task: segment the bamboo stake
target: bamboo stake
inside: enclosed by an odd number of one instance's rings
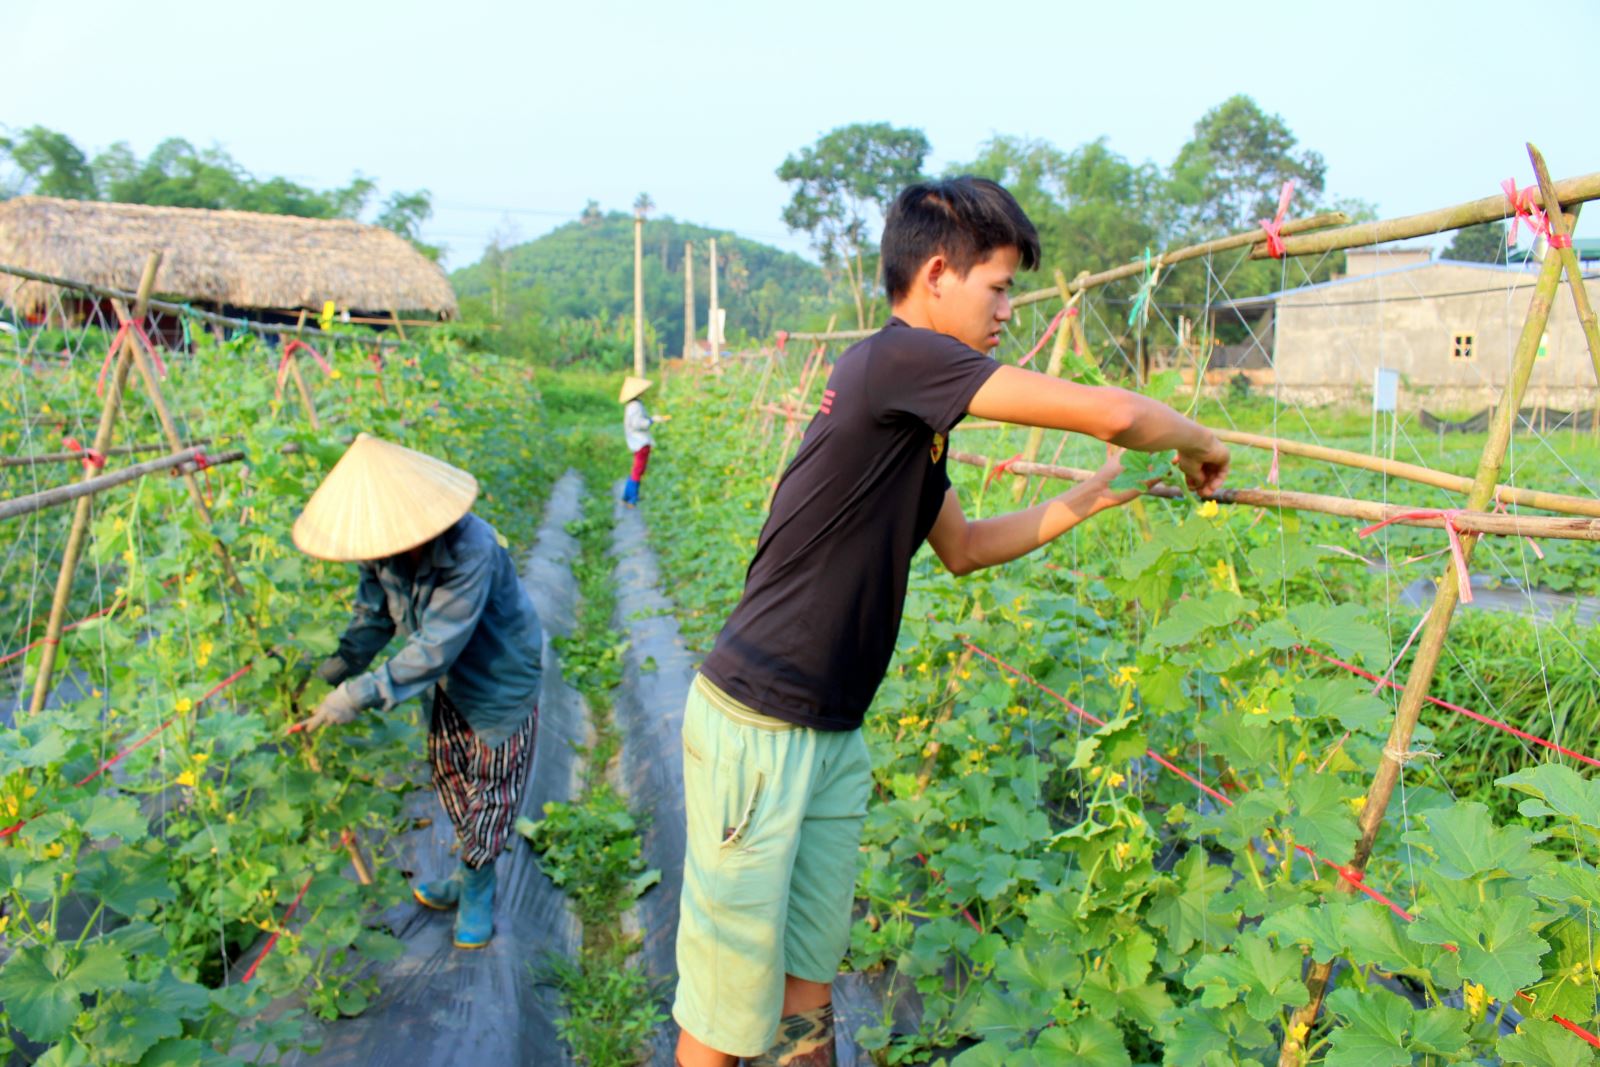
[[[41,651],[40,666],[30,704],[30,714],[38,714],[47,702],[70,593],[90,518],[91,496],[85,493],[78,499],[58,576]],[[131,333],[121,334],[121,343],[109,355],[115,365],[105,394],[93,444],[93,451],[103,454],[113,443],[116,418],[132,362],[133,339]],[[136,311],[141,318],[152,291],[163,254],[157,251],[150,253],[143,269],[136,298]],[[89,482],[94,476],[92,469],[85,471],[82,482]]]
[[[1071,325],[1067,319],[1081,297],[1082,291],[1069,295],[1068,283],[1063,272],[1056,269],[1054,276],[1057,288],[1065,305],[1045,373],[1052,378],[1059,377],[1067,348]],[[1036,461],[1042,441],[1044,430],[1040,427],[1031,427],[1022,453],[1024,461],[1031,462]],[[1013,502],[1020,501],[1027,487],[1027,478],[1019,475],[1013,482]]]
[[[141,376],[146,392],[170,447],[175,451],[183,450],[184,445],[163,395],[153,361],[153,354],[144,350],[142,341],[135,339],[131,345],[133,361]],[[181,471],[192,502],[205,525],[209,528],[212,522],[212,514],[192,468]],[[220,561],[226,578],[233,592],[242,599],[247,595],[236,574],[231,557],[225,545],[218,539],[213,538],[212,546]],[[130,322],[126,309],[120,300],[112,299],[112,307],[121,320]]]
[[[1398,525],[1443,529],[1446,522],[1441,509],[1419,508],[1320,494],[1270,489],[1223,489],[1201,498],[1224,504],[1263,508],[1300,510],[1376,522],[1395,520]],[[1482,511],[1480,507],[1450,510],[1450,520],[1459,532],[1600,542],[1600,519],[1548,516],[1528,516]],[[1086,469],[1017,461],[1008,467],[1012,472],[1070,481],[1083,481],[1097,473]],[[995,461],[990,457],[962,452],[950,452],[950,461],[983,468],[993,467]],[[1182,500],[1187,494],[1175,487],[1160,485],[1145,495]],[[1401,519],[1401,515],[1422,511],[1426,517]]]
[[[1447,565],[1437,587],[1381,759],[1368,791],[1359,824],[1361,832],[1348,868],[1358,880],[1364,873],[1407,756],[1420,713],[1435,674],[1460,592],[1455,566]],[[1513,359],[1512,374],[1496,410],[1467,503],[1469,509],[1481,510],[1492,498],[1511,435],[1564,267],[1559,257],[1549,256],[1543,265]],[[1288,1032],[1315,1022],[1333,972],[1331,962],[1313,965],[1306,978],[1309,1002],[1296,1012]],[[1279,1067],[1301,1067],[1304,1047],[1290,1036],[1280,1050]],[[1479,537],[1468,532],[1461,537],[1461,554],[1469,560]],[[1354,891],[1343,878],[1337,883],[1347,892]]]
[[[1472,488],[1473,479],[1434,470],[1427,467],[1341,449],[1244,432],[1213,428],[1213,432],[1224,442],[1318,460],[1370,471],[1451,491],[1466,493]],[[1504,504],[1514,504],[1570,514],[1600,517],[1600,500],[1498,484],[1494,489],[1494,501]]]
[[[1321,233],[1289,237],[1283,241],[1286,256],[1309,255],[1430,235],[1446,230],[1502,220],[1508,216],[1507,198],[1501,194],[1445,208],[1395,219],[1359,224]],[[1600,198],[1600,172],[1555,182],[1553,199],[1569,206]],[[1252,258],[1267,258],[1266,245],[1260,243],[1252,252]],[[1560,210],[1541,191],[1541,202],[1547,211]]]
[[[1559,253],[1574,301],[1576,312],[1585,337],[1598,382],[1600,382],[1600,327],[1584,281],[1580,262],[1568,239],[1558,251],[1552,240],[1550,251]],[[1527,147],[1535,172],[1542,199],[1546,205],[1559,201],[1543,155],[1530,143]],[[1567,224],[1562,210],[1548,211],[1549,222],[1553,236],[1565,238],[1570,236],[1571,229]]]
[[[0,457],[0,468],[7,468],[42,465],[54,463],[82,461],[86,458],[83,452],[63,451],[23,456]],[[104,451],[102,455],[129,455],[167,450],[169,446],[165,444],[150,443],[137,445],[115,446]],[[210,443],[210,438],[199,438],[189,442],[190,447]]]
[[[302,373],[299,362],[298,351],[288,354],[289,371],[294,382],[309,423],[314,430],[321,430],[320,422],[311,393]],[[304,330],[307,312],[301,309],[296,329],[296,339],[299,340]]]
[[[1159,256],[1164,267],[1180,262],[1236,248],[1248,247],[1261,240],[1262,231],[1258,228],[1163,252]],[[1070,291],[1075,293],[1141,274],[1145,266],[1143,258],[1094,274],[1081,274],[1070,283]],[[1286,235],[1344,225],[1351,221],[1344,212],[1331,212],[1288,221],[1282,225],[1280,233]],[[1014,307],[1051,299],[1059,292],[1058,287],[1048,287],[1017,296],[1012,302]]]
[[[402,321],[398,316],[394,309],[390,309],[389,314],[389,322],[393,327],[400,341],[404,343],[407,339]],[[305,311],[301,312],[301,322],[303,326]]]
[[[91,496],[152,474],[177,469],[192,471],[200,450],[193,445],[169,455],[74,483],[0,501],[0,522]],[[219,466],[244,459],[246,454],[238,449],[207,458],[207,466]]]

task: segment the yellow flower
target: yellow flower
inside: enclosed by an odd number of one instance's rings
[[[1463,985],[1463,992],[1466,1005],[1471,1015],[1478,1016],[1483,1013],[1487,1005],[1494,1003],[1495,998],[1487,994],[1484,985],[1468,982]]]
[[[42,414],[52,414],[52,409],[49,403],[46,402],[41,405],[40,412]]]
[[[195,772],[191,770],[186,770],[177,775],[176,780],[177,785],[192,787],[197,784],[197,778]]]
[[[1112,772],[1108,777],[1108,783],[1113,788],[1117,788],[1123,785],[1126,780],[1126,776],[1119,772]]]
[[[1231,569],[1227,560],[1223,559],[1218,561],[1214,569],[1217,580],[1221,583],[1227,583],[1231,575]]]
[[[114,531],[119,533],[124,531],[126,527],[125,521],[120,515],[114,519],[113,527]],[[120,595],[121,589],[119,585],[118,590]]]
[[[911,727],[917,725],[919,721],[919,717],[914,714],[901,717],[898,721],[898,725],[902,727]]]
[[[45,857],[51,859],[60,857],[64,852],[64,846],[62,842],[57,841],[48,845],[42,850]]]
[[[1309,1032],[1309,1024],[1305,1022],[1301,1022],[1293,1025],[1290,1029],[1290,1036],[1294,1044],[1297,1046],[1303,1045]]]
[[[1126,861],[1132,850],[1130,842],[1120,842],[1115,845],[1114,852],[1117,862],[1120,864]]]
[[[174,705],[175,711],[179,714],[186,714],[192,710],[193,706],[193,701],[186,697],[182,697],[177,700]]]
[[[1356,797],[1347,798],[1347,802],[1356,814],[1360,814],[1365,808],[1367,801],[1366,795],[1354,796]]]
[[[1220,509],[1218,503],[1214,500],[1207,500],[1200,505],[1198,509],[1198,514],[1204,518],[1212,518],[1218,516]]]
[[[919,674],[926,674],[929,669],[928,663],[924,661],[917,665],[917,670]]]
[[[20,809],[20,804],[16,797],[7,797],[5,800],[5,809],[8,816],[13,817],[18,816]]]
[[[334,368],[330,374],[330,378],[336,381],[341,380],[343,376],[341,371],[337,368]]]
[[[960,677],[964,680],[970,679],[971,675],[970,671],[964,667],[960,672]]]
[[[204,639],[198,644],[196,655],[196,661],[197,665],[203,667],[207,665],[214,649],[214,643],[209,639]]]
[[[1098,780],[1104,773],[1104,767],[1096,765],[1090,768],[1088,774],[1089,780]]]
[[[1118,671],[1116,682],[1119,686],[1132,684],[1136,677],[1140,672],[1138,666],[1122,666]]]
[[[204,752],[197,752],[191,755],[191,760],[197,764],[204,764],[209,758],[209,754]]]
[[[1270,713],[1270,709],[1264,704],[1260,704],[1253,708],[1251,708],[1249,713],[1255,715],[1266,715]]]
[[[3,933],[9,924],[10,916],[8,915],[0,915],[0,933]]]

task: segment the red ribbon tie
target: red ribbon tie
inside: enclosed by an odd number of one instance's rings
[[[1464,603],[1472,603],[1470,576],[1455,519],[1460,513],[1459,509],[1425,509],[1398,514],[1359,531],[1358,536],[1364,538],[1390,524],[1410,520],[1442,519],[1449,539],[1449,544],[1457,575],[1460,599]]]
[[[1257,220],[1266,235],[1268,253],[1273,258],[1284,258],[1285,248],[1280,232],[1286,216],[1294,190],[1294,180],[1286,180],[1281,189],[1277,209],[1274,218]]]

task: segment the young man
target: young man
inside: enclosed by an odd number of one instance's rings
[[[682,727],[688,839],[677,951],[680,978],[673,1012],[682,1029],[677,1054],[683,1067],[781,1064],[826,1067],[834,1063],[831,981],[847,949],[859,839],[870,788],[870,766],[859,728],[894,651],[912,557],[925,539],[956,576],[1015,559],[1134,494],[1108,491],[1119,466],[1114,455],[1093,479],[1030,509],[977,522],[967,519],[945,472],[947,434],[966,415],[1083,433],[1125,449],[1178,452],[1178,465],[1197,492],[1219,489],[1228,469],[1229,454],[1210,431],[1156,401],[1119,389],[1084,386],[997,363],[989,357],[1012,313],[1008,295],[1015,271],[1039,266],[1038,234],[1012,196],[992,181],[965,177],[911,186],[896,198],[882,238],[883,270],[894,316],[883,330],[849,349],[834,367],[824,398],[778,488],[747,575],[746,589],[690,691]]]
[[[361,433],[319,487],[292,528],[295,544],[313,558],[360,563],[353,618],[334,653],[316,671],[333,687],[304,726],[312,729],[351,722],[364,709],[390,710],[413,696],[420,697],[429,721],[427,752],[436,789],[460,843],[460,868],[445,878],[413,887],[418,902],[434,910],[457,909],[453,944],[462,949],[480,949],[492,940],[496,861],[517,815],[534,751],[541,677],[542,634],[536,610],[494,528],[469,512],[479,489],[473,476],[428,455]],[[380,667],[367,668],[398,630],[406,638],[402,647]]]

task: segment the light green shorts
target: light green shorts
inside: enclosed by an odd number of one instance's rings
[[[870,757],[860,731],[828,732],[799,727],[753,712],[698,675],[686,701],[683,731],[687,847],[676,950],[679,979],[673,1013],[680,1027],[711,1048],[740,1057],[760,1056],[776,1041],[786,974],[818,983],[831,983],[848,948],[860,836],[871,785]]]

